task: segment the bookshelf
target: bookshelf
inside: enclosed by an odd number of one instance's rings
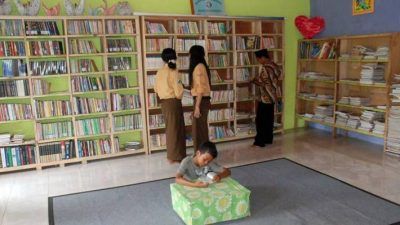
[[[296,112],[296,118],[310,122],[322,124],[331,127],[333,136],[340,130],[353,132],[384,139],[386,151],[387,149],[388,120],[391,106],[390,97],[394,74],[399,73],[399,69],[396,60],[399,50],[399,35],[394,33],[335,37],[325,39],[299,40]]]
[[[219,17],[179,16],[144,15],[140,18],[142,23],[143,57],[145,62],[143,67],[147,102],[148,127],[155,127],[148,130],[149,144],[149,151],[153,152],[165,150],[165,134],[163,124],[159,124],[157,119],[161,114],[161,110],[158,104],[159,100],[156,96],[152,87],[157,69],[164,65],[160,57],[162,49],[168,47],[176,48],[178,58],[178,68],[183,77],[185,88],[189,89],[187,76],[189,49],[194,44],[204,46],[211,73],[211,106],[209,115],[210,139],[215,142],[222,142],[255,137],[255,128],[254,124],[256,103],[253,97],[255,87],[248,80],[258,72],[258,64],[253,53],[263,47],[269,48],[272,59],[284,69],[284,20],[271,20],[255,18]],[[188,135],[187,142],[188,147],[192,145],[190,136],[191,126],[192,99],[189,92],[183,100],[186,129]],[[275,122],[276,126],[275,133],[283,133],[283,105],[276,114]],[[285,72],[282,68],[282,78]]]
[[[0,23],[4,24],[0,37],[0,65],[2,73],[0,80],[3,89],[13,87],[10,91],[1,94],[0,107],[8,111],[7,117],[0,118],[1,126],[0,133],[23,134],[26,142],[6,143],[11,137],[2,136],[5,141],[0,146],[0,157],[4,166],[3,154],[9,157],[4,168],[0,168],[0,173],[18,170],[68,164],[106,158],[143,153],[147,153],[146,123],[141,122],[145,115],[141,54],[140,21],[138,16],[88,17],[16,17],[1,17]]]

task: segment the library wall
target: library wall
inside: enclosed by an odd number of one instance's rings
[[[352,1],[348,0],[311,0],[311,16],[322,16],[326,22],[326,29],[317,37],[327,37],[344,35],[348,35],[371,34],[375,33],[398,32],[400,29],[398,25],[400,20],[400,15],[397,10],[400,8],[400,1],[396,0],[375,1],[375,12],[371,14],[367,14],[356,16],[352,16]]]

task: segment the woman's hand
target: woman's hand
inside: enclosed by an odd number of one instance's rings
[[[194,184],[195,186],[200,188],[204,188],[208,187],[208,183],[200,181],[196,181]]]
[[[218,182],[222,179],[221,178],[219,175],[215,175],[213,179],[213,182]]]
[[[196,118],[200,118],[201,117],[200,108],[196,106],[195,109],[194,113],[193,114],[194,117]]]

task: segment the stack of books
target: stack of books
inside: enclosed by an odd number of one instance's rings
[[[135,33],[135,25],[133,21],[131,20],[107,20],[106,26],[106,30],[108,34],[131,34]]]
[[[315,108],[314,113],[313,119],[319,120],[323,120],[327,117],[333,117],[333,106],[331,105],[320,105]]]
[[[307,79],[311,79],[327,81],[332,81],[334,80],[334,76],[327,75],[323,73],[311,71],[307,71],[309,72],[304,72],[300,73],[299,78]]]
[[[391,89],[391,94],[390,92],[391,98],[392,103],[400,103],[400,83],[398,84],[392,84]]]
[[[336,115],[336,124],[339,126],[346,126],[349,118],[349,116],[347,112],[336,111],[335,113]]]
[[[173,39],[163,38],[161,39],[146,39],[146,51],[149,52],[159,52],[166,48],[172,48],[173,46]]]
[[[346,126],[351,128],[353,129],[357,129],[360,125],[360,117],[358,116],[353,115],[349,115],[349,116]]]
[[[397,154],[400,154],[400,125],[399,127],[400,121],[400,106],[392,106],[389,113],[388,123],[387,144],[387,150]]]
[[[0,145],[5,145],[10,143],[11,139],[11,134],[0,134]]]
[[[254,133],[255,133],[255,124],[253,123],[238,123],[237,126],[237,135],[248,135]]]
[[[231,137],[235,135],[231,128],[229,128],[225,126],[209,126],[209,139],[211,140],[220,139],[228,137]]]
[[[208,33],[211,34],[217,35],[222,34],[227,34],[227,29],[225,23],[222,22],[216,23],[209,22],[207,25],[208,25]]]
[[[374,122],[373,120],[374,126],[374,127],[372,131],[375,134],[380,135],[384,135],[385,127],[385,122],[381,121],[379,121],[375,120]]]
[[[199,45],[205,47],[205,40],[191,39],[177,39],[176,42],[176,51],[185,51],[185,52],[189,51],[192,46],[195,45]]]
[[[168,34],[168,32],[165,28],[163,24],[159,23],[157,23],[145,22],[146,27],[148,35],[149,34]]]
[[[359,97],[350,97],[350,105],[359,106],[365,106],[369,105],[369,98]]]
[[[385,83],[385,79],[384,76],[385,72],[384,69],[385,69],[384,65],[373,63],[368,63],[370,64],[366,64],[362,65],[361,76],[360,83],[365,84],[384,83]]]
[[[125,148],[125,150],[138,150],[143,148],[143,144],[140,142],[134,141],[131,141],[127,142],[124,144]]]

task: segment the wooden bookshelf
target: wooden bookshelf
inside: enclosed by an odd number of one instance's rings
[[[211,88],[213,92],[224,91],[233,91],[233,96],[231,100],[218,101],[212,100],[210,112],[212,114],[214,110],[233,110],[233,115],[229,118],[223,117],[216,120],[209,119],[209,126],[218,126],[220,130],[231,130],[233,136],[219,137],[211,140],[218,142],[237,140],[245,138],[254,138],[254,135],[239,133],[239,127],[244,124],[254,125],[256,107],[256,103],[253,97],[254,93],[254,85],[248,82],[249,78],[257,73],[259,67],[255,57],[254,52],[262,48],[270,49],[270,56],[276,63],[282,67],[282,79],[284,75],[284,20],[269,20],[260,18],[228,17],[175,16],[145,15],[141,17],[142,26],[143,54],[144,61],[148,60],[146,57],[159,59],[157,67],[144,64],[143,68],[146,85],[146,99],[155,94],[150,84],[158,69],[163,65],[160,58],[161,51],[165,47],[172,47],[176,49],[178,56],[178,65],[184,57],[188,57],[188,51],[193,44],[203,45],[205,50],[212,75]],[[151,135],[157,134],[164,135],[164,128],[148,129],[149,147],[150,152],[159,151],[165,149],[164,144],[152,146]],[[277,125],[275,133],[283,133],[283,105],[274,117]],[[187,23],[196,24],[198,32],[182,34],[179,30],[181,23]],[[147,115],[161,114],[160,108],[154,105],[147,105]],[[253,47],[244,46],[238,46],[239,43],[246,43],[249,38],[258,40],[258,45]],[[149,33],[149,22],[154,27],[163,26],[164,33],[158,32]],[[188,65],[178,66],[180,73],[187,73]],[[240,89],[247,89],[249,96],[244,99],[241,95]],[[184,112],[191,113],[193,107],[185,107]],[[187,135],[191,133],[191,126],[186,126]],[[214,75],[217,71],[219,79],[213,80]],[[244,118],[238,115],[244,113],[249,115]],[[160,48],[155,47],[157,42],[162,43]],[[187,147],[191,146],[190,137],[187,142]],[[219,60],[225,63],[222,64],[215,63]],[[246,75],[242,74],[244,70],[248,71]],[[151,127],[147,118],[147,127]],[[240,61],[245,56],[248,60]],[[189,40],[186,44],[182,39]],[[163,138],[158,138],[159,142]]]
[[[297,119],[332,127],[332,133],[335,137],[339,129],[384,139],[386,148],[387,133],[389,109],[391,105],[390,100],[390,89],[392,81],[392,74],[400,72],[400,69],[396,61],[400,50],[399,40],[399,34],[395,33],[387,33],[383,34],[364,35],[354,36],[345,36],[311,40],[300,40],[298,44],[297,91],[296,110]],[[343,112],[355,117],[349,117],[357,120],[366,111],[373,113],[381,113],[381,120],[384,120],[384,130],[382,134],[379,131],[373,132],[373,128],[368,129],[360,129],[360,123],[354,128],[353,120],[344,124],[338,113]],[[329,102],[333,107],[333,121],[328,122],[320,119],[315,114],[315,108],[328,102],[315,100],[304,97],[304,93],[308,94],[327,95],[332,95],[333,99]],[[330,57],[324,57],[323,50],[318,52],[318,49],[323,49],[324,43],[330,43],[335,45],[334,54]],[[387,57],[381,56],[375,52],[381,47],[388,47]],[[319,73],[324,76],[319,78],[317,74],[308,73],[305,77],[304,72],[314,72]],[[370,64],[374,69],[367,68]],[[315,47],[313,55],[311,49]],[[311,46],[307,51],[306,46]],[[365,55],[372,55],[366,58]],[[365,50],[362,46],[367,47]]]
[[[57,25],[58,34],[36,34],[26,33],[22,25],[23,31],[17,36],[1,35],[0,41],[14,39],[25,43],[25,56],[18,57],[1,57],[0,61],[7,60],[23,60],[27,66],[27,74],[23,77],[2,78],[1,80],[27,80],[30,94],[25,97],[18,96],[1,98],[0,103],[22,103],[31,105],[34,118],[17,122],[29,123],[20,127],[12,130],[12,126],[1,128],[0,133],[25,134],[26,142],[20,145],[30,145],[35,147],[35,163],[27,165],[0,168],[0,173],[34,168],[39,169],[50,166],[69,164],[126,155],[147,153],[146,122],[139,128],[115,131],[113,121],[115,116],[119,116],[140,114],[142,119],[146,118],[143,86],[141,46],[140,34],[140,22],[138,16],[127,16],[97,17],[93,16],[77,17],[30,17],[1,17],[0,22],[5,20],[16,21],[21,24],[41,22],[49,23],[44,27],[50,29],[53,22]],[[37,131],[39,124],[69,121],[74,129],[71,135],[42,139]],[[60,142],[70,140],[74,147],[70,153],[70,159],[65,159],[61,156],[46,160],[40,155],[39,147]],[[111,96],[114,92],[125,95],[134,94],[139,96],[141,107],[125,110],[113,111],[111,107],[113,100]],[[71,111],[66,115],[49,115],[39,118],[37,104],[44,101],[53,102],[68,102]],[[78,135],[76,127],[78,121],[98,118],[103,118],[108,124],[107,129],[102,133],[95,132]],[[105,105],[102,110],[93,106],[94,112],[77,113],[75,102],[78,98],[83,99],[101,99]],[[79,141],[98,141],[102,139],[108,141],[101,151],[92,151],[84,156],[78,148]],[[46,54],[36,51],[35,42],[51,43],[53,41],[60,41],[62,45],[62,52],[56,54],[52,52]],[[77,78],[76,84],[86,83],[85,78],[102,79],[102,90],[86,88],[74,90],[72,83]],[[136,150],[124,150],[124,144],[129,141],[137,141],[142,143],[142,149]],[[126,87],[118,86],[111,87],[111,80],[116,76],[126,77]],[[50,70],[52,60],[63,65],[63,71],[57,67],[57,71],[46,73],[45,69]],[[35,92],[35,85],[44,85],[49,84],[48,93]],[[89,70],[85,66],[76,64],[79,60],[85,60],[89,63],[93,62],[97,66]],[[123,66],[114,66],[123,62],[114,59],[131,58]],[[0,146],[1,147],[12,147],[19,146],[18,144]],[[77,49],[73,49],[73,43],[80,43]],[[82,71],[72,71],[74,65]],[[119,146],[115,143],[117,136],[119,141]],[[127,44],[119,48],[120,43]],[[126,32],[120,34],[121,30]]]

